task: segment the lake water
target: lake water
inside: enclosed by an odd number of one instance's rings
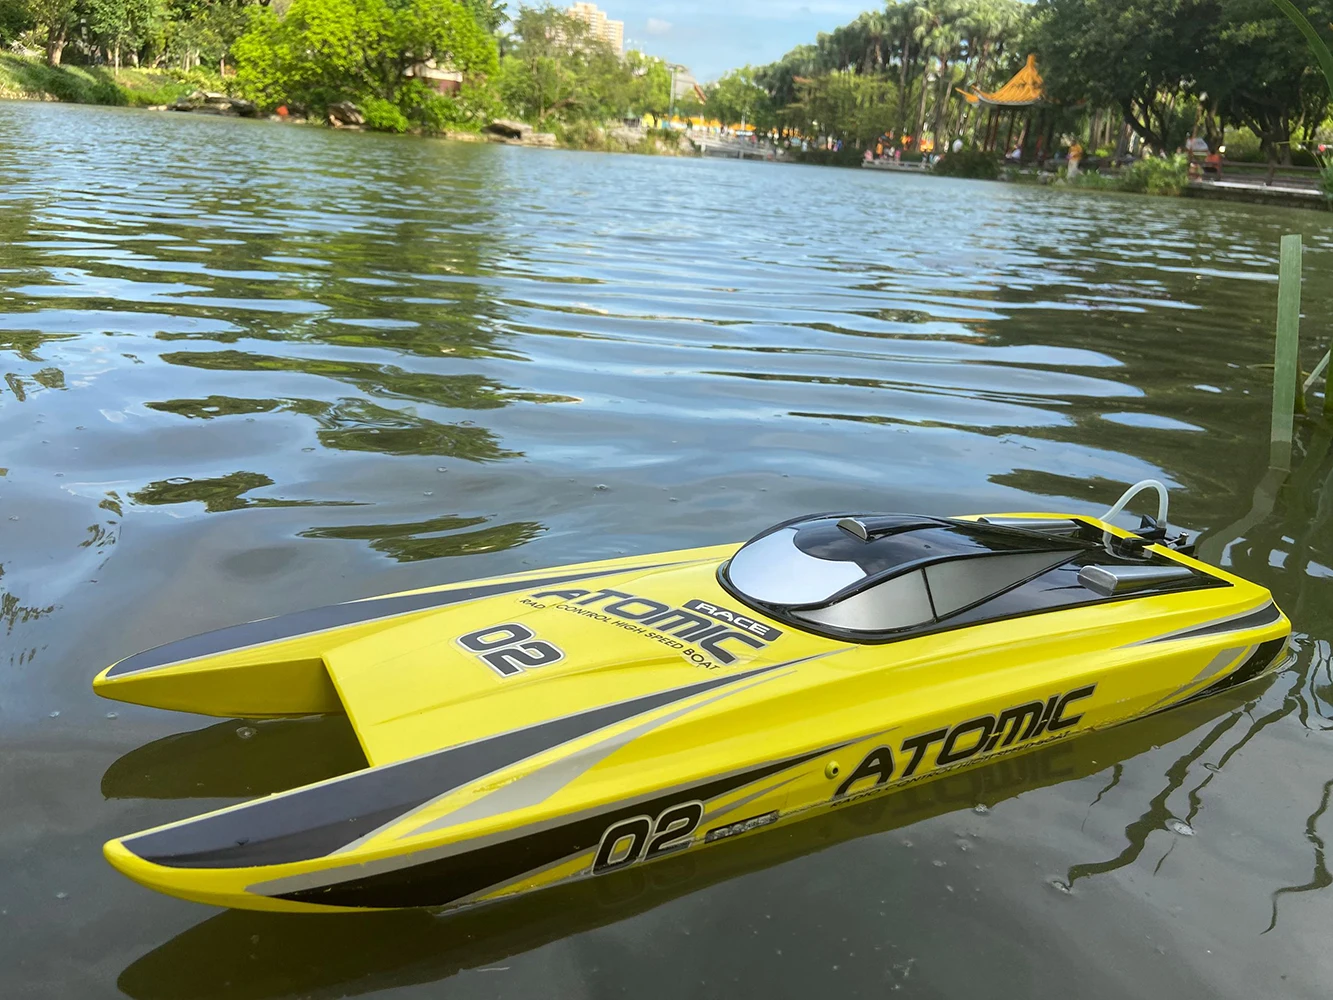
[[[558,997],[1326,997],[1333,988],[1333,895],[1324,846],[1333,833],[1333,469],[1328,432],[1302,425],[1295,476],[1278,491],[1265,476],[1277,239],[1305,233],[1306,368],[1329,338],[1333,226],[1322,214],[780,165],[607,156],[427,141],[112,109],[0,102],[0,971],[0,996],[25,998]],[[1208,557],[1271,588],[1298,629],[1299,664],[1266,684],[756,837],[471,915],[276,916],[212,910],[140,889],[102,862],[104,839],[358,766],[354,740],[340,722],[220,722],[100,701],[88,684],[101,667],[138,649],[216,626],[380,593],[578,560],[735,540],[801,511],[843,508],[960,512],[1060,508],[1098,514],[1128,483],[1148,476],[1173,485],[1173,522],[1203,532]]]

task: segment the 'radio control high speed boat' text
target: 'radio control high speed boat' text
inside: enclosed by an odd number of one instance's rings
[[[110,841],[104,849],[111,864],[147,886],[187,899],[240,908],[305,911],[466,906],[601,874],[753,833],[938,774],[1174,708],[1278,670],[1288,659],[1290,624],[1265,589],[1190,558],[1166,529],[1165,488],[1140,484],[1102,518],[1046,513],[946,517],[837,512],[781,522],[745,543],[602,561],[362,600],[243,624],[160,646],[113,664],[93,682],[99,695],[135,703],[231,718],[346,713],[368,761],[365,769]],[[1159,517],[1130,532],[1112,523],[1130,497],[1146,485],[1160,492]]]

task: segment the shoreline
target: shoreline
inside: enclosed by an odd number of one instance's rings
[[[338,124],[331,116],[327,121],[259,113],[243,114],[234,109],[242,103],[223,94],[223,79],[197,70],[187,73],[126,67],[117,72],[106,67],[48,66],[38,59],[0,51],[0,100],[134,108],[148,111],[247,119],[285,125],[329,128],[341,131],[376,131],[357,123]],[[418,138],[517,145],[532,148],[556,148],[579,151],[697,158],[702,155],[685,133],[673,138],[655,131],[589,124],[565,128],[564,133],[542,133],[526,123],[497,119],[474,131],[457,129],[432,134],[412,129],[402,134]]]
[[[232,109],[244,103],[201,85],[222,86],[222,80],[194,70],[189,73],[126,68],[117,73],[104,67],[51,67],[35,59],[11,53],[0,53],[0,100],[131,108],[147,111],[247,119],[285,125],[325,128],[341,131],[373,131],[359,125],[264,114],[244,114]],[[564,134],[540,133],[525,123],[499,119],[476,131],[448,130],[436,135],[414,130],[402,134],[417,138],[562,149],[572,151],[697,158],[734,158],[709,154],[690,134],[588,124],[568,129]],[[1319,193],[1237,184],[1217,185],[1189,181],[1178,193],[1119,190],[1113,185],[1056,183],[1003,172],[995,178],[973,178],[1001,183],[1048,186],[1055,189],[1182,197],[1197,200],[1240,202],[1325,212],[1333,208]],[[863,161],[839,162],[820,157],[807,158],[794,150],[785,157],[748,156],[743,159],[849,169],[866,166]],[[880,167],[873,172],[933,175],[933,171],[919,167],[895,169]],[[25,72],[32,82],[56,83],[55,89],[25,88],[16,77]],[[210,107],[210,97],[219,105]]]

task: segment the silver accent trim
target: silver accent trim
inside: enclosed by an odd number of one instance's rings
[[[1203,682],[1210,681],[1228,667],[1247,659],[1257,647],[1253,646],[1227,648],[1218,653],[1190,680],[1148,707],[1145,711],[1153,711],[1185,694]]]
[[[1257,607],[1228,615],[1224,617],[1186,626],[1165,634],[1137,641],[1127,645],[1134,646],[1169,641],[1178,638],[1206,638],[1218,635],[1225,635],[1228,630],[1219,629],[1220,626],[1256,615],[1269,609],[1278,610],[1271,599],[1266,603]],[[1269,625],[1255,626],[1245,625],[1233,631],[1248,631],[1252,628],[1263,628]],[[1192,635],[1205,629],[1217,630],[1198,635]]]
[[[866,525],[861,521],[854,517],[844,517],[837,522],[836,526],[841,529],[857,537],[863,541],[869,541],[869,531]]]
[[[1020,529],[1058,535],[1073,535],[1081,531],[1081,525],[1070,518],[1027,518],[984,515],[978,518],[978,522],[999,527]]]
[[[1188,567],[1175,565],[1165,566],[1146,566],[1090,565],[1082,568],[1078,575],[1078,583],[1102,596],[1108,597],[1148,588],[1161,584],[1193,578],[1194,574]]]

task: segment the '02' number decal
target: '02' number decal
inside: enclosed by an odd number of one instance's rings
[[[465,649],[475,654],[503,677],[511,677],[526,670],[547,666],[562,660],[566,656],[560,648],[549,642],[536,638],[534,632],[521,624],[507,623],[484,628],[458,637],[456,642]]]
[[[646,815],[631,817],[612,824],[603,834],[592,868],[592,874],[598,875],[621,868],[642,860],[649,860],[688,847],[692,836],[703,818],[704,804],[696,800],[670,806],[654,820]]]

